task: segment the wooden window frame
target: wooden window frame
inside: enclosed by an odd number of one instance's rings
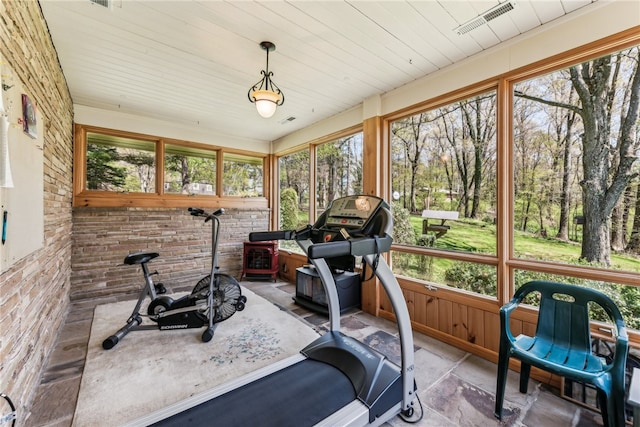
[[[611,53],[640,45],[640,26],[631,29],[511,71],[405,108],[382,117],[384,153],[388,162],[391,156],[389,135],[391,122],[424,111],[440,107],[493,89],[497,91],[497,168],[498,172],[497,241],[496,255],[483,255],[428,248],[395,246],[392,250],[498,266],[498,303],[502,304],[508,301],[513,293],[513,272],[518,269],[592,279],[628,285],[638,285],[638,274],[634,272],[623,272],[593,267],[558,264],[547,261],[516,258],[513,252],[513,234],[513,192],[511,178],[513,173],[511,160],[512,154],[512,91],[515,83],[555,71]],[[390,182],[391,174],[390,169],[383,178]],[[384,194],[388,199],[391,194]],[[387,185],[387,193],[391,192]]]
[[[80,124],[74,124],[74,161],[73,184],[73,199],[72,204],[74,208],[89,207],[138,207],[147,208],[170,207],[184,208],[193,206],[213,208],[219,207],[245,209],[261,209],[268,208],[271,190],[271,155],[181,140]],[[86,189],[87,132],[98,133],[153,142],[156,146],[156,180],[154,193],[128,193],[92,190]],[[164,150],[165,144],[177,145],[208,150],[216,152],[216,195],[198,195],[164,194]],[[263,196],[257,197],[225,196],[223,192],[223,169],[224,153],[238,154],[262,159],[263,171]]]
[[[277,179],[272,179],[273,185],[273,198],[272,202],[273,210],[276,214],[272,215],[272,229],[276,230],[279,229],[280,220],[279,216],[280,208],[280,185],[279,178],[280,172],[279,165],[279,161],[281,157],[301,151],[305,150],[309,150],[309,212],[308,212],[310,220],[317,218],[316,199],[316,158],[316,152],[317,146],[338,140],[338,139],[359,133],[363,133],[363,150],[366,143],[364,139],[364,127],[361,123],[324,136],[286,150],[278,153],[273,156],[272,169]],[[363,158],[363,173],[366,166]]]

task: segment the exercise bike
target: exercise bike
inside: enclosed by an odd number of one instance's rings
[[[227,319],[237,311],[243,311],[247,298],[241,294],[240,284],[231,276],[218,272],[217,255],[220,221],[218,217],[224,213],[224,209],[219,209],[212,213],[208,213],[198,208],[187,208],[191,215],[205,218],[205,223],[212,220],[212,262],[210,274],[198,281],[190,294],[176,299],[166,295],[166,287],[161,283],[154,284],[152,277],[157,271],[150,273],[147,263],[160,255],[155,252],[140,252],[127,255],[124,259],[124,265],[140,265],[144,276],[145,284],[133,311],[123,327],[103,341],[102,345],[105,350],[111,349],[131,331],[157,329],[153,324],[142,325],[143,317],[147,317],[158,325],[159,330],[169,330],[206,327],[201,338],[203,342],[209,342],[213,337],[217,324]],[[147,297],[151,299],[146,314],[140,313],[141,306]]]

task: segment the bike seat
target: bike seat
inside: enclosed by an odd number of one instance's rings
[[[124,260],[124,264],[130,265],[137,264],[141,264],[146,263],[155,258],[159,256],[159,254],[154,252],[140,252],[138,253],[130,254],[126,256]]]

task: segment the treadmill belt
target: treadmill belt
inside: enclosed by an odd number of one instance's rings
[[[306,359],[297,363],[208,401],[153,424],[155,426],[213,426],[230,427],[235,426],[284,427],[288,426],[295,427],[313,426],[327,417],[356,399],[356,393],[349,379],[335,367],[322,362]]]

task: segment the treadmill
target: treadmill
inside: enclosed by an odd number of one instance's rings
[[[131,422],[126,426],[246,426],[251,425],[280,427],[329,426],[378,426],[399,414],[410,418],[414,412],[413,402],[416,395],[414,376],[414,356],[411,322],[401,288],[381,253],[389,251],[392,241],[393,221],[389,206],[383,199],[368,195],[353,195],[335,199],[315,223],[299,230],[288,230],[249,233],[249,241],[295,240],[304,251],[320,277],[326,293],[329,315],[329,331],[303,349],[298,354],[176,403]],[[339,299],[331,268],[332,259],[349,256],[361,257],[365,266],[363,274],[375,275],[384,287],[393,307],[398,326],[401,349],[401,365],[397,366],[384,355],[340,331],[340,314]]]

